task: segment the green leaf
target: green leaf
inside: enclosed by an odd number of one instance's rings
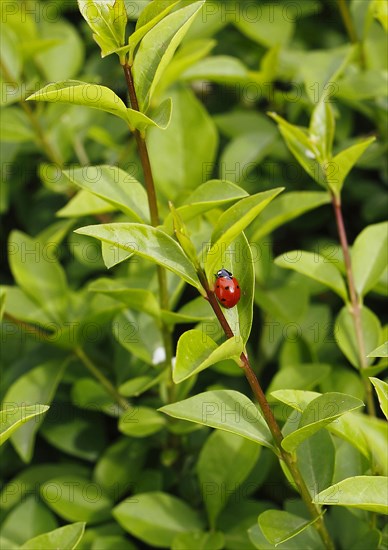
[[[327,173],[326,171],[327,182],[334,194],[339,195],[343,186],[345,179],[350,171],[365,151],[376,139],[375,136],[364,140],[344,150],[339,153],[329,161]]]
[[[91,215],[96,215],[113,212],[117,210],[117,208],[93,194],[87,191],[81,190],[72,197],[67,204],[56,213],[57,217],[70,218],[78,218]]]
[[[354,280],[357,293],[362,296],[366,294],[376,285],[388,262],[388,223],[380,223],[366,227],[358,236],[353,245],[351,253]]]
[[[132,220],[136,222],[141,222],[148,221],[149,217],[149,212],[147,194],[144,188],[136,179],[126,172],[115,166],[101,165],[78,168],[72,168],[63,172],[66,177],[74,184],[104,200],[127,215]]]
[[[258,522],[262,532],[269,542],[276,546],[293,538],[305,530],[317,521],[317,518],[306,522],[306,519],[282,510],[268,510],[259,515]]]
[[[197,465],[197,469],[202,495],[208,515],[210,524],[214,530],[219,514],[226,505],[228,500],[239,487],[249,474],[257,461],[260,453],[260,446],[253,442],[231,433],[220,431],[214,431],[209,437],[202,448]],[[238,468],[235,467],[238,462]]]
[[[377,357],[384,357],[382,358],[388,357],[388,342],[385,342],[385,343],[375,349],[369,353],[367,357],[372,357],[370,358]]]
[[[0,413],[1,430],[0,435],[0,446],[21,426],[30,420],[45,413],[49,408],[49,406],[37,404],[33,405],[24,405],[26,404],[18,405],[12,404],[11,406],[1,410]]]
[[[229,83],[234,85],[238,82],[244,83],[249,80],[249,73],[247,67],[237,58],[225,55],[218,55],[205,58],[189,68],[182,74],[182,79],[187,81],[196,80],[203,80],[220,83]]]
[[[57,260],[43,243],[18,231],[13,231],[10,235],[8,245],[8,255],[11,269],[16,282],[32,301],[40,305],[51,319],[60,322],[64,320],[68,304],[68,291],[65,273]]]
[[[222,264],[222,255],[228,247],[246,228],[256,217],[284,188],[278,188],[272,190],[259,193],[243,199],[231,207],[225,212],[220,217],[213,232],[211,240],[211,246],[207,254],[205,267],[208,278],[210,279]]]
[[[299,250],[295,250],[286,253],[275,259],[275,264],[284,268],[294,270],[327,286],[333,290],[346,302],[347,300],[347,292],[345,283],[340,271],[334,264],[330,262],[324,257],[318,254]]]
[[[119,430],[126,435],[132,437],[148,437],[148,436],[158,432],[166,425],[165,418],[152,408],[139,406],[141,407],[134,407],[128,410],[120,417],[119,424]]]
[[[324,162],[332,158],[332,151],[335,129],[335,121],[332,107],[327,100],[323,99],[318,104],[313,111],[309,128],[310,138],[317,146],[320,152],[321,160]]]
[[[335,48],[310,51],[304,54],[300,60],[298,68],[305,85],[306,92],[312,104],[318,103],[318,101],[327,102],[337,91],[339,87],[337,81],[353,57],[355,48],[352,44]]]
[[[7,392],[3,401],[3,406],[14,408],[16,404],[21,403],[35,407],[37,403],[49,405],[53,399],[58,385],[61,380],[68,361],[52,360],[30,370],[30,371],[16,379]],[[24,426],[19,428],[11,437],[11,441],[15,449],[24,462],[29,462],[32,458],[36,434],[44,418],[39,416],[34,423],[28,423]]]
[[[135,50],[145,35],[160,21],[178,4],[179,0],[165,0],[157,2],[152,2],[145,7],[142,11],[137,22],[135,32],[132,33],[129,38],[127,47],[121,48],[121,51],[128,49],[129,55],[129,62],[132,66]]]
[[[241,339],[237,337],[229,339],[218,346],[214,340],[204,332],[200,330],[190,330],[183,333],[178,342],[177,349],[176,363],[173,369],[173,381],[177,384],[198,373],[212,365],[218,362],[232,357],[238,359],[243,350],[243,343]]]
[[[185,223],[195,218],[199,215],[204,213],[217,207],[223,206],[229,203],[248,196],[248,194],[240,187],[226,180],[210,180],[197,187],[195,191],[186,199],[184,204],[177,208],[177,212]],[[170,213],[165,220],[164,225],[169,228],[172,224],[172,216]]]
[[[315,495],[321,490],[331,485],[333,478],[335,465],[338,458],[332,436],[325,430],[320,430],[300,444],[297,449],[297,461],[299,470],[305,482],[311,497]]]
[[[155,296],[151,291],[137,288],[131,288],[127,280],[121,280],[104,278],[100,278],[90,284],[88,288],[89,291],[104,294],[119,301],[124,304],[129,308],[137,311],[144,312],[154,317],[160,317],[160,306]]]
[[[272,379],[267,391],[268,394],[277,390],[286,388],[289,389],[298,389],[308,390],[316,386],[329,375],[332,369],[329,365],[321,363],[305,363],[301,364],[285,366],[278,371]]]
[[[0,508],[4,511],[8,511],[17,506],[22,502],[27,499],[28,495],[33,496],[37,501],[39,496],[39,488],[42,483],[51,479],[65,474],[88,475],[88,468],[83,465],[67,462],[57,464],[41,462],[38,464],[24,468],[19,474],[11,479],[5,484],[0,496]]]
[[[129,117],[126,106],[120,98],[109,88],[95,84],[90,84],[75,80],[69,80],[48,85],[28,97],[27,100],[44,101],[54,103],[68,103],[76,105],[86,106],[110,113],[122,119],[128,123]]]
[[[98,484],[85,477],[79,476],[68,476],[64,475],[53,479],[42,485],[40,493],[46,504],[57,514],[65,520],[74,522],[78,521],[87,522],[88,524],[99,523],[110,518],[111,509],[113,504],[111,500]]]
[[[2,40],[0,57],[1,61],[10,77],[14,82],[18,82],[22,69],[23,63],[20,45],[20,41],[17,34],[9,25],[4,24],[7,19],[7,14],[2,14],[2,24],[1,26]],[[5,74],[2,78],[3,82],[7,80]]]
[[[58,523],[56,517],[51,512],[41,501],[36,495],[24,497],[22,502],[10,511],[2,522],[2,537],[7,538],[18,544],[17,548],[26,541],[34,537],[58,527]]]
[[[282,550],[324,550],[325,546],[323,545],[322,541],[317,532],[313,527],[309,527],[294,537],[281,544]],[[274,550],[278,547],[269,542],[263,533],[258,522],[254,526],[248,529],[249,539],[257,550]]]
[[[101,49],[101,54],[103,58],[113,52],[125,44],[125,35],[127,20],[127,14],[123,0],[78,0],[79,10],[93,32],[93,37]]]
[[[255,42],[265,47],[269,47],[277,45],[286,45],[290,40],[292,36],[295,24],[293,17],[289,17],[285,15],[284,6],[273,4],[253,5],[252,12],[244,6],[240,7],[240,4],[236,4],[238,12],[232,10],[224,12],[230,16],[230,21],[237,26],[240,31]]]
[[[169,206],[172,218],[174,232],[175,236],[185,253],[189,260],[190,260],[197,270],[200,268],[200,265],[197,258],[197,251],[194,244],[190,238],[190,234],[185,224],[178,211],[174,207],[170,201]]]
[[[127,437],[123,437],[104,450],[95,467],[93,474],[93,479],[115,500],[119,498],[133,488],[138,481],[144,464],[147,450],[143,441]]]
[[[171,495],[160,492],[148,492],[150,493],[137,494],[133,501],[127,499],[114,508],[112,513],[117,522],[129,533],[144,542],[152,546],[171,547],[174,537],[181,533],[192,531],[201,530],[202,523],[194,510],[193,510],[183,501]]]
[[[328,488],[316,495],[313,501],[321,505],[337,505],[371,511],[377,513],[388,515],[387,493],[388,477],[362,476],[354,476],[346,479]]]
[[[347,307],[343,307],[336,319],[334,330],[334,335],[338,345],[351,364],[356,368],[361,368],[362,366],[355,329],[353,316]],[[381,330],[380,322],[373,312],[364,306],[361,307],[361,323],[366,353],[376,348],[380,340]]]
[[[219,531],[217,532],[201,532],[197,531],[195,532],[183,533],[176,536],[172,543],[171,550],[191,550],[194,548],[197,550],[223,550],[225,542],[223,533]]]
[[[203,105],[188,87],[176,87],[169,92],[174,106],[171,121],[167,130],[162,132],[155,128],[151,128],[147,137],[147,143],[156,186],[159,192],[171,201],[182,193],[186,194],[193,190],[212,177],[218,142],[217,130],[213,121]]]
[[[266,129],[245,134],[238,135],[224,149],[220,162],[220,177],[230,179],[235,183],[239,183],[248,177],[254,166],[260,163],[271,151],[277,135],[274,127],[268,132]]]
[[[388,420],[388,384],[380,379],[373,377],[368,377],[374,386],[376,391],[381,409]]]
[[[297,448],[300,443],[328,424],[332,422],[344,414],[364,406],[363,402],[349,395],[334,392],[330,392],[316,398],[308,404],[301,415],[299,425],[297,429],[285,437],[282,442],[282,447],[287,451],[292,452]]]
[[[176,50],[203,4],[204,0],[190,4],[166,16],[150,30],[141,41],[140,45],[136,54],[133,66],[133,77],[140,109],[141,112],[146,112],[157,84],[166,67],[171,60]]]
[[[22,545],[20,549],[27,550],[55,550],[59,548],[63,550],[72,550],[76,548],[83,537],[86,523],[82,522],[64,526],[29,540]]]
[[[1,110],[0,131],[1,142],[21,143],[35,140],[35,134],[32,129],[27,115],[20,109],[16,107],[9,107]]]
[[[268,427],[256,405],[244,395],[234,390],[217,390],[201,393],[188,399],[162,407],[159,410],[173,417],[224,430],[239,435],[271,449],[273,448],[272,437]]]
[[[310,192],[298,191],[283,194],[277,198],[276,202],[269,204],[263,212],[259,214],[257,221],[252,224],[251,231],[253,235],[250,239],[252,242],[256,242],[279,227],[291,220],[292,220],[306,212],[322,205],[330,203],[330,195],[326,192]]]
[[[324,175],[318,161],[318,151],[316,146],[311,141],[306,129],[294,125],[289,123],[284,119],[275,113],[268,113],[277,123],[288,148],[303,168],[310,176],[314,180],[321,185],[326,186]]]
[[[92,236],[106,243],[116,246],[150,260],[170,270],[178,275],[187,282],[198,289],[202,289],[193,266],[189,261],[178,243],[162,231],[147,225],[131,223],[117,223],[115,224],[104,224],[93,226],[89,226],[78,229],[76,233]]]

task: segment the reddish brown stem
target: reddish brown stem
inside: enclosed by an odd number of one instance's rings
[[[338,233],[344,259],[346,275],[351,306],[351,312],[354,324],[360,365],[362,369],[368,367],[367,362],[364,337],[362,324],[361,309],[360,301],[356,291],[349,248],[345,226],[343,217],[340,197],[333,195],[332,201]],[[365,386],[368,410],[371,415],[375,416],[376,413],[371,385],[366,379],[364,382]]]

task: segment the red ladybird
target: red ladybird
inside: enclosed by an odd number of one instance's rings
[[[225,269],[221,269],[215,275],[217,279],[216,284],[215,293],[218,300],[222,306],[229,309],[235,306],[240,300],[241,292],[239,284],[236,278],[232,274],[232,273]]]

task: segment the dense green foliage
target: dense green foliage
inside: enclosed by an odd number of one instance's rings
[[[182,550],[313,549],[387,550],[388,437],[387,330],[384,303],[387,287],[387,116],[387,7],[382,0],[306,0],[273,2],[221,0],[3,0],[1,7],[1,134],[2,174],[0,206],[3,217],[2,254],[9,261],[2,277],[1,474],[2,548],[117,550],[160,547]],[[232,309],[219,308],[214,293],[214,274],[225,266],[240,282],[242,298]]]

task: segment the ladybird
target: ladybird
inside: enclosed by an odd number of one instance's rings
[[[215,275],[217,279],[216,282],[215,294],[220,304],[224,307],[229,309],[235,306],[240,300],[241,292],[239,284],[236,278],[228,270],[224,269],[219,270]]]

